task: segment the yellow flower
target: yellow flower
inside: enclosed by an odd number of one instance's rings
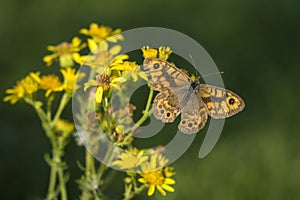
[[[54,53],[50,55],[44,56],[43,60],[47,63],[47,66],[49,66],[55,61],[59,60],[59,63],[61,67],[71,67],[74,65],[74,61],[76,61],[80,56],[78,52],[85,47],[86,47],[86,44],[85,43],[81,43],[81,41],[78,37],[74,37],[71,43],[65,42],[63,42],[55,46],[49,46],[46,48],[50,51],[54,52]]]
[[[149,186],[147,193],[148,196],[152,196],[154,193],[156,188],[163,196],[166,196],[166,191],[170,192],[174,192],[175,191],[173,187],[169,185],[171,185],[175,184],[175,180],[169,177],[168,178],[163,170],[164,169],[159,169],[154,171],[143,173],[141,173],[142,178],[139,178],[138,181]],[[169,170],[167,166],[165,169]]]
[[[25,92],[23,87],[21,83],[22,82],[17,82],[17,83],[12,89],[8,89],[7,88],[6,93],[9,95],[7,96],[3,99],[5,103],[6,102],[10,101],[11,104],[15,104],[18,101],[24,97]]]
[[[57,136],[62,136],[60,137],[67,138],[74,130],[74,124],[65,120],[61,119],[60,119],[58,120],[57,120],[55,128],[56,128],[56,132]]]
[[[83,73],[75,72],[77,71],[73,68],[65,68],[67,69],[62,69],[60,70],[64,78],[64,81],[62,85],[58,91],[61,90],[65,90],[67,93],[72,94],[73,90],[73,89],[77,89],[79,86],[75,83],[80,80],[84,77],[84,74]]]
[[[25,91],[25,95],[26,94],[30,96],[34,93],[38,91],[39,87],[39,81],[40,79],[38,78],[40,73],[38,72],[35,73],[31,72],[30,74],[25,77],[25,78],[21,80],[21,83]]]
[[[152,48],[149,47],[149,46],[145,46],[141,49],[143,53],[143,57],[146,58],[156,58],[158,53],[158,51],[156,49]]]
[[[152,196],[154,193],[156,188],[163,196],[166,196],[166,191],[171,192],[175,192],[174,188],[169,185],[171,185],[175,184],[175,180],[171,178],[175,173],[173,172],[173,168],[168,166],[163,169],[162,167],[168,162],[168,160],[160,154],[156,154],[152,156],[151,155],[150,162],[146,162],[141,165],[142,172],[140,173],[141,177],[138,181],[149,186],[147,194],[148,196]]]
[[[58,76],[54,75],[45,75],[47,76],[42,76],[41,78],[40,87],[44,90],[46,90],[45,96],[48,97],[50,94],[51,93],[55,91],[59,91],[62,84],[61,81],[60,81]]]
[[[122,63],[124,59],[128,59],[128,56],[123,54],[119,55],[118,55],[121,50],[121,46],[119,45],[115,45],[109,48],[108,42],[104,41],[99,44],[94,41],[95,40],[88,39],[88,46],[91,52],[91,54],[86,56],[82,56],[78,59],[80,64],[83,64],[90,67],[94,69],[99,73],[110,73],[110,71],[109,67],[113,64],[118,63]]]
[[[128,151],[119,155],[118,158],[120,158],[112,163],[112,164],[121,168],[119,169],[133,169],[138,167],[146,161],[148,160],[148,156],[145,156],[143,150],[132,149]]]
[[[97,23],[92,23],[89,28],[89,29],[84,28],[80,30],[80,33],[84,35],[89,36],[96,42],[99,43],[105,40],[109,41],[110,42],[117,42],[118,40],[122,40],[124,39],[122,35],[118,33],[122,32],[121,31],[121,29],[117,29],[113,30],[112,29],[111,27],[101,25],[100,27]]]
[[[159,58],[163,60],[167,60],[172,52],[173,51],[169,48],[171,47],[166,47],[162,46],[157,50],[158,49],[150,48],[149,46],[145,46],[141,49],[143,53],[143,57],[146,58],[156,58],[158,55],[158,59]]]
[[[10,101],[11,104],[14,104],[21,99],[26,96],[32,97],[33,94],[38,91],[39,87],[40,78],[39,77],[39,72],[33,73],[35,72],[32,72],[20,81],[18,81],[16,85],[11,89],[7,89],[6,92],[8,95],[3,99],[5,103],[6,102]]]
[[[124,76],[128,75],[128,76],[132,77],[132,78],[135,83],[138,79],[138,77],[139,77],[147,81],[148,79],[147,75],[142,71],[141,70],[139,65],[138,65],[134,62],[124,61],[126,62],[112,65],[111,70],[118,70],[123,71],[122,75]]]
[[[126,80],[125,78],[121,77],[110,77],[106,74],[105,73],[101,73],[101,74],[96,75],[96,80],[90,80],[84,84],[84,91],[85,91],[90,87],[97,87],[96,92],[96,102],[101,104],[103,95],[104,92],[109,90],[112,87],[117,89],[120,90],[120,88],[119,84],[125,82]]]
[[[172,52],[170,48],[171,47],[166,47],[160,46],[158,52],[159,50],[159,55],[158,57],[163,60],[167,60]]]
[[[165,176],[169,178],[175,175],[176,173],[174,171],[173,167],[169,167],[169,166],[165,168],[164,171]]]

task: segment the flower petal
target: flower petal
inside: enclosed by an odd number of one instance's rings
[[[175,184],[176,183],[174,179],[169,178],[165,178],[165,179],[164,183],[170,185],[171,184]]]
[[[155,189],[155,185],[150,185],[147,193],[148,196],[152,196],[154,193]]]
[[[164,191],[160,185],[156,185],[157,190],[164,196],[166,196],[166,192]]]
[[[140,178],[137,180],[141,183],[145,184],[146,182],[144,178]]]
[[[72,40],[72,45],[76,47],[80,45],[81,41],[78,37],[74,37]]]
[[[111,47],[109,51],[109,53],[113,55],[117,55],[121,50],[121,46],[120,45],[116,45],[112,47]]]
[[[168,185],[164,184],[160,185],[162,186],[162,188],[169,192],[173,192],[176,190],[174,188]]]
[[[96,95],[96,101],[97,103],[101,103],[102,101],[103,91],[103,87],[99,86],[98,88],[97,86]]]
[[[107,51],[108,49],[108,43],[105,41],[104,41],[100,43],[99,48],[100,51]]]
[[[96,52],[97,54],[98,49],[98,45],[97,44],[94,40],[90,39],[87,39],[88,45],[90,51],[95,54]]]

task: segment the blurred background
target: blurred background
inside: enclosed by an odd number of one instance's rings
[[[300,95],[299,91],[300,55],[299,41],[300,29],[300,2],[295,0],[280,1],[254,0],[176,1],[172,0],[150,1],[130,0],[132,1],[66,0],[29,0],[25,1],[15,0],[0,0],[0,32],[1,50],[0,94],[1,100],[5,95],[5,89],[10,88],[30,71],[57,72],[57,68],[45,68],[41,58],[47,54],[46,46],[51,44],[55,45],[65,40],[70,41],[73,36],[78,34],[79,29],[86,27],[93,22],[126,30],[137,27],[152,26],[170,28],[190,36],[200,43],[209,53],[221,71],[224,71],[223,78],[226,87],[240,94],[246,102],[246,107],[243,112],[227,120],[221,137],[214,149],[206,158],[200,160],[197,155],[205,134],[198,134],[193,144],[185,154],[173,164],[176,171],[175,193],[169,194],[164,198],[157,194],[150,199],[223,199],[227,200],[268,199],[272,200],[287,199],[293,200],[300,199],[300,153],[299,142],[300,114],[299,109]],[[13,104],[0,102],[0,121],[1,130],[0,139],[0,199],[40,199],[46,194],[49,169],[43,158],[45,152],[49,152],[50,147],[34,111],[24,103]],[[70,199],[76,199],[79,195],[75,181],[81,173],[74,160],[82,160],[84,151],[72,141],[67,148],[66,157],[71,175],[68,187]],[[105,189],[107,194],[112,194],[111,199],[116,199],[122,193],[121,174],[120,180]],[[135,199],[148,199],[144,193]]]

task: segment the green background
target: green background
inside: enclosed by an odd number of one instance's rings
[[[300,175],[299,96],[300,50],[299,45],[300,25],[300,2],[295,0],[281,1],[254,0],[174,1],[149,1],[131,0],[126,1],[72,0],[43,0],[0,0],[0,39],[1,43],[0,64],[1,68],[0,79],[0,96],[2,100],[5,95],[5,90],[30,71],[57,72],[57,68],[45,68],[41,58],[48,53],[45,47],[50,44],[57,44],[65,40],[70,41],[73,36],[78,34],[80,28],[87,27],[93,22],[127,30],[132,28],[152,26],[170,28],[181,32],[195,39],[207,50],[221,71],[224,71],[223,78],[226,87],[235,91],[242,96],[246,103],[245,111],[227,120],[221,137],[213,151],[204,159],[198,159],[198,153],[204,134],[199,134],[193,144],[185,154],[173,164],[176,171],[176,192],[163,198],[158,194],[151,199],[224,199],[228,200],[267,199],[288,199],[293,200],[300,199]],[[21,103],[12,106],[7,103],[0,103],[1,114],[0,119],[0,199],[39,199],[46,194],[49,169],[43,159],[44,153],[49,151],[50,147],[35,113],[28,105]],[[82,160],[84,151],[72,142],[67,148],[66,159],[70,167],[71,179],[68,184],[70,199],[75,199],[79,196],[75,182],[81,174],[74,160]],[[115,179],[116,184],[109,184],[104,191],[116,199],[122,193],[121,176]],[[146,195],[141,195],[135,199],[147,199]]]

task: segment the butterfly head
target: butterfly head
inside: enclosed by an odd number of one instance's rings
[[[196,77],[191,83],[191,87],[195,90],[199,88],[200,84],[200,77]]]

